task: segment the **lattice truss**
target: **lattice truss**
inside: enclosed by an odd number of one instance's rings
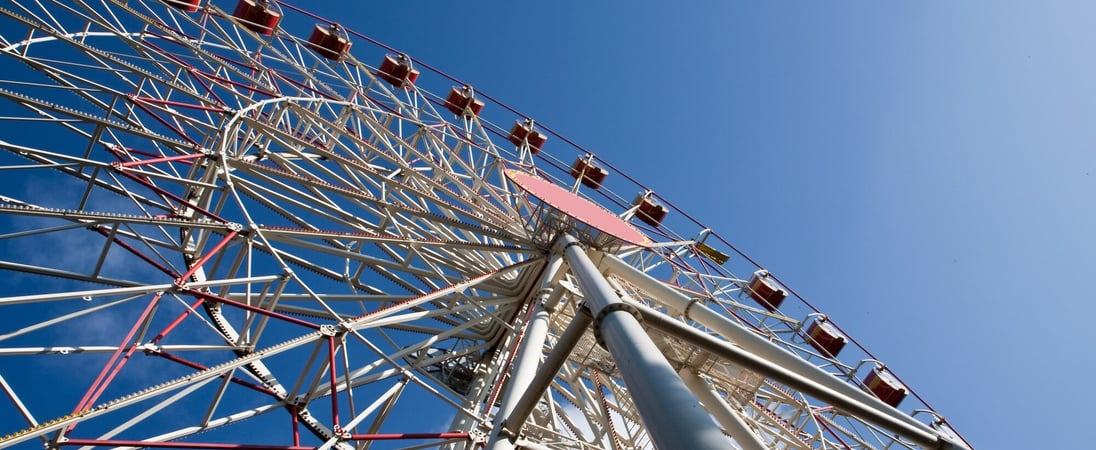
[[[797,300],[771,310],[751,302],[746,280],[759,268],[727,243],[696,222],[677,216],[673,226],[640,221],[630,194],[645,189],[622,176],[595,190],[568,171],[571,156],[599,161],[577,148],[540,152],[527,141],[507,142],[505,129],[469,108],[455,115],[442,95],[453,83],[440,75],[401,85],[379,77],[377,64],[388,51],[353,33],[355,51],[330,58],[303,37],[319,19],[283,3],[284,21],[268,35],[234,14],[232,1],[203,2],[194,12],[158,1],[9,1],[0,8],[0,44],[4,70],[0,85],[0,267],[6,289],[0,301],[0,380],[10,402],[0,409],[0,446],[163,446],[184,442],[298,447],[477,446],[491,430],[516,352],[546,276],[557,300],[543,353],[547,353],[583,306],[583,294],[566,270],[548,275],[551,247],[538,220],[544,207],[509,183],[502,170],[520,168],[566,186],[641,227],[657,243],[648,248],[627,245],[591,250],[591,256],[619,260],[814,366],[858,388],[865,372],[880,366],[860,347],[837,359],[810,346],[805,327],[818,311]],[[682,340],[673,332],[647,327],[650,336],[674,367],[705,385],[770,448],[914,448],[919,443]],[[654,445],[612,357],[590,331],[583,335],[521,429],[520,442],[552,448],[650,448]],[[623,297],[702,333],[728,340],[613,270],[602,266]],[[930,409],[910,398],[904,410]],[[946,429],[932,411],[920,417]]]

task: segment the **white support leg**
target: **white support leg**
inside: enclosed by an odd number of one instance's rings
[[[536,298],[531,306],[533,310],[515,357],[510,380],[500,402],[500,406],[495,415],[495,422],[489,437],[487,448],[491,450],[511,450],[516,447],[508,439],[500,436],[504,420],[513,412],[523,393],[529,389],[539,367],[549,326],[550,312],[545,306],[552,294],[552,285],[563,262],[559,255],[552,255],[542,277],[542,281]]]
[[[682,379],[703,404],[711,415],[718,421],[737,444],[744,450],[768,450],[761,437],[753,430],[749,426],[738,412],[719,395],[715,392],[710,384],[689,368],[683,368],[679,373]]]
[[[601,263],[609,272],[620,277],[651,295],[653,300],[684,313],[687,318],[703,325],[723,337],[726,341],[710,342],[713,348],[724,352],[724,356],[733,356],[738,364],[770,377],[776,377],[787,384],[817,397],[826,397],[841,409],[861,415],[878,425],[903,435],[928,448],[951,449],[966,449],[967,447],[940,433],[910,416],[884,403],[870,394],[839,379],[739,324],[695,301],[687,295],[631,266],[614,255],[602,254]],[[675,321],[666,326],[681,324]],[[724,345],[732,341],[736,346]]]
[[[656,446],[662,449],[726,449],[727,441],[722,432],[644,330],[630,308],[631,305],[623,302],[574,238],[563,234],[559,242],[573,274],[578,280],[585,299],[595,318],[595,326],[621,373],[640,415]]]

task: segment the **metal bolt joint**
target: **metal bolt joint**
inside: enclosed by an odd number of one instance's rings
[[[623,311],[629,313],[641,323],[643,319],[639,310],[634,306],[628,303],[622,302],[614,302],[600,309],[594,319],[593,326],[593,332],[598,345],[607,348],[601,334],[601,324],[605,317],[614,312]]]

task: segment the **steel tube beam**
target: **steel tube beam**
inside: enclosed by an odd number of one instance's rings
[[[313,450],[315,447],[305,446],[284,446],[208,443],[176,442],[156,442],[125,440],[69,439],[58,441],[57,446],[97,446],[151,448],[209,449],[218,450]]]
[[[553,293],[552,285],[563,262],[558,254],[553,254],[542,276],[540,288],[531,306],[531,316],[514,359],[511,377],[506,390],[503,394],[492,431],[489,436],[488,450],[513,450],[515,445],[505,438],[500,439],[499,433],[503,426],[503,421],[514,409],[523,393],[528,390],[537,372],[548,331],[550,314],[545,305]]]
[[[14,304],[30,303],[48,301],[67,300],[79,298],[91,298],[103,296],[112,296],[132,294],[143,294],[172,291],[179,287],[174,284],[158,284],[152,285],[114,288],[94,290],[29,295],[0,298],[0,306]],[[282,279],[282,275],[274,275],[222,280],[217,280],[185,283],[188,288],[195,289],[209,287],[216,287],[235,284],[256,283],[275,281]]]
[[[684,382],[700,400],[712,416],[723,426],[726,431],[743,450],[769,450],[758,434],[750,428],[739,412],[718,395],[709,384],[690,368],[683,368],[679,373]]]
[[[833,405],[837,409],[869,421],[905,437],[920,445],[931,448],[954,448],[934,432],[926,432],[894,418],[880,410],[876,404],[862,402],[827,387],[808,378],[789,371],[774,363],[730,343],[714,337],[666,316],[657,311],[642,305],[636,305],[643,315],[645,323],[681,339],[685,342],[705,350],[720,358],[792,387],[810,396]]]
[[[866,392],[839,379],[788,351],[777,346],[765,338],[701,304],[689,296],[633,267],[614,255],[603,254],[600,263],[610,272],[626,280],[651,295],[653,300],[684,313],[687,318],[695,321],[714,331],[747,351],[783,368],[782,372],[792,373],[826,387],[830,390],[856,400],[861,404],[870,405],[879,413],[891,418],[888,423],[904,423],[907,429],[916,429],[919,436],[934,436],[921,444],[933,448],[952,448],[963,449],[967,447],[939,433],[908,415],[884,403]]]
[[[502,426],[501,433],[505,434],[511,442],[516,440],[524,423],[564,364],[572,351],[594,319],[585,308],[579,310],[558,340],[530,383],[528,388],[516,403],[511,413],[501,422]]]
[[[613,357],[642,419],[657,448],[722,449],[727,447],[727,441],[719,427],[712,419],[641,326],[638,320],[629,309],[631,305],[622,301],[609,283],[602,275],[575,238],[563,234],[559,242],[572,273],[578,281],[585,299],[595,317],[595,330]]]
[[[22,415],[31,427],[38,425],[38,422],[16,393],[0,374],[0,386]]]
[[[374,434],[351,435],[349,439],[356,440],[392,440],[415,439],[469,439],[469,433],[453,432],[451,433],[396,433]]]

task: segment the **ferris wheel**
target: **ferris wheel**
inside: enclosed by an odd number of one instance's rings
[[[0,447],[114,447],[235,449],[372,448],[530,449],[717,448],[769,449],[970,448],[946,420],[828,317],[712,230],[592,153],[469,85],[340,24],[286,3],[256,0],[7,1],[0,9],[0,99],[0,272],[5,289],[0,298]]]

